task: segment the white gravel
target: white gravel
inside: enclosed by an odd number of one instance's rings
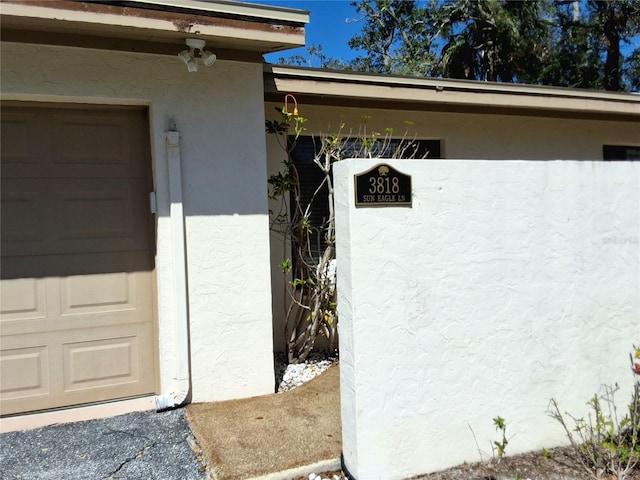
[[[326,370],[338,360],[337,356],[333,356],[323,353],[312,352],[304,363],[287,365],[285,355],[277,354],[275,358],[276,369],[277,393],[279,393],[291,390],[307,382]]]
[[[308,480],[342,480],[346,478],[342,475],[334,474],[330,477],[321,477],[321,476],[314,473],[310,473],[308,478],[310,479]]]

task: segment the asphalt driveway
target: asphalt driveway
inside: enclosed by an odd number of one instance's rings
[[[1,479],[42,480],[119,479],[202,480],[206,475],[189,426],[182,409],[163,412],[140,412],[104,419],[58,425],[32,430],[0,434],[0,475]]]

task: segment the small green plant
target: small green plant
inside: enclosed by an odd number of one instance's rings
[[[498,416],[492,419],[495,427],[496,427],[496,431],[500,431],[502,434],[502,439],[498,441],[493,441],[492,449],[494,453],[494,458],[497,454],[498,464],[502,458],[505,454],[506,448],[508,444],[508,440],[506,437],[506,422],[504,418]]]
[[[506,448],[510,439],[507,438],[506,433],[506,420],[498,415],[497,417],[493,418],[493,423],[497,431],[501,432],[502,436],[501,440],[491,442],[492,455],[495,461],[499,463],[506,453]],[[481,462],[484,462],[484,457],[486,453],[481,450],[474,431],[469,424],[469,429],[470,429],[477,447]]]
[[[618,385],[604,385],[602,393],[594,395],[587,403],[590,410],[587,418],[577,418],[566,412],[562,413],[556,399],[551,399],[548,414],[560,423],[564,430],[580,464],[595,478],[602,478],[606,475],[614,475],[617,480],[625,480],[640,462],[640,366],[631,355],[631,364],[634,377],[634,384],[631,403],[627,406],[627,412],[620,414],[614,398],[619,389]],[[635,358],[640,358],[640,348],[634,346]],[[573,428],[568,424],[573,423]]]

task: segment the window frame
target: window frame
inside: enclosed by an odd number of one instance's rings
[[[623,145],[603,144],[602,150],[603,154],[603,161],[636,161],[640,160],[640,145]]]

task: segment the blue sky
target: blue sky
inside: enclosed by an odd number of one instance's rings
[[[347,44],[348,40],[361,30],[362,24],[356,21],[358,17],[355,7],[350,6],[351,1],[345,0],[250,0],[251,3],[256,3],[310,11],[310,22],[306,27],[306,46],[322,45],[324,54],[328,57],[344,60],[355,58],[359,52],[350,49]],[[308,58],[308,53],[305,48],[299,48],[265,56],[268,63],[277,63],[278,58],[300,55]]]

